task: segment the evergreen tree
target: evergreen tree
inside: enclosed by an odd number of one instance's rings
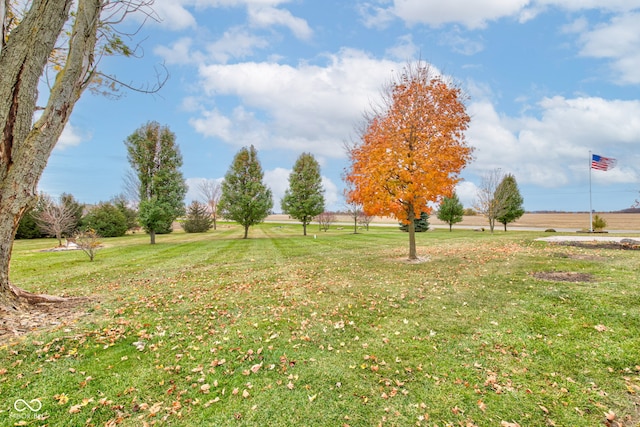
[[[73,219],[73,224],[71,228],[68,233],[68,235],[73,235],[80,229],[82,222],[84,211],[85,206],[76,200],[72,194],[67,193],[63,193],[60,197],[60,201],[65,207],[68,211],[72,213]]]
[[[312,221],[314,217],[324,212],[324,190],[322,186],[322,179],[320,171],[320,166],[312,154],[308,153],[303,153],[298,158],[289,177],[289,187],[286,191],[283,199],[281,205],[283,212],[302,222],[303,226],[303,235],[307,236],[307,225]]]
[[[460,201],[455,191],[451,197],[446,197],[442,200],[441,204],[437,213],[437,218],[449,225],[450,231],[452,231],[452,225],[462,221],[464,214],[464,207]]]
[[[128,157],[130,164],[139,180],[139,198],[140,202],[138,215],[140,224],[150,235],[151,244],[155,243],[155,234],[168,233],[172,231],[172,223],[177,217],[184,214],[184,198],[187,191],[187,186],[180,170],[183,161],[175,136],[166,126],[161,126],[156,122],[148,122],[129,136],[125,142],[128,152]]]
[[[239,223],[244,227],[244,238],[248,238],[248,230],[250,226],[260,223],[268,216],[273,206],[271,190],[263,182],[263,173],[255,147],[243,148],[236,154],[222,184],[222,194],[219,204],[219,208],[223,217]]]
[[[422,212],[419,218],[415,218],[414,221],[415,232],[426,232],[429,228],[428,219],[428,215],[426,212]],[[409,224],[405,224],[401,223],[400,226],[400,230],[405,232],[409,232]]]
[[[186,233],[199,233],[208,231],[213,226],[213,218],[207,209],[207,206],[197,201],[193,201],[187,210],[187,214],[186,218],[181,224]]]
[[[506,174],[496,189],[494,196],[495,200],[500,201],[501,210],[499,215],[496,216],[496,220],[504,225],[504,230],[507,231],[507,224],[515,221],[523,215],[525,211],[523,207],[523,198],[520,193],[515,177],[511,174]]]
[[[85,230],[92,230],[102,237],[119,237],[125,235],[128,229],[127,218],[116,206],[111,203],[101,203],[91,209],[87,215],[83,218],[82,225]]]

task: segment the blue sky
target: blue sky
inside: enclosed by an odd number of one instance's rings
[[[153,119],[174,131],[184,159],[182,171],[191,189],[186,200],[198,199],[197,183],[203,179],[221,179],[239,148],[252,144],[258,149],[267,184],[273,189],[276,211],[288,182],[288,174],[300,152],[312,152],[321,164],[329,209],[340,209],[343,205],[341,173],[348,164],[342,144],[354,138],[363,113],[388,81],[410,61],[421,58],[455,81],[469,97],[466,108],[472,119],[466,138],[476,157],[463,172],[457,191],[465,206],[471,207],[483,175],[496,168],[516,176],[527,210],[589,210],[589,152],[619,159],[615,170],[591,172],[593,208],[598,211],[620,210],[635,204],[640,185],[640,0],[380,0],[156,0],[155,9],[161,21],[147,23],[136,37],[142,49],[142,59],[107,58],[100,69],[134,85],[153,84],[157,66],[163,62],[171,77],[158,95],[128,92],[116,100],[84,93],[50,159],[38,188],[54,197],[66,191],[85,203],[103,202],[124,191],[123,177],[129,167],[123,141],[137,128]]]

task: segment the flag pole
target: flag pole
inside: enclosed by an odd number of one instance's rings
[[[593,233],[593,211],[591,199],[591,163],[593,159],[593,157],[591,154],[591,150],[589,150],[589,233]]]

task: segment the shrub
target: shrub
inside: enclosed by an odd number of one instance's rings
[[[99,240],[99,236],[95,230],[90,229],[85,231],[82,231],[76,234],[75,238],[75,242],[78,247],[90,258],[90,261],[93,261],[98,249],[100,248],[101,244]]]
[[[593,218],[592,223],[592,229],[595,231],[602,231],[607,225],[607,223],[605,219],[600,216],[596,214]]]
[[[103,237],[116,237],[123,236],[128,229],[128,222],[126,217],[120,209],[111,203],[100,203],[99,205],[91,209],[87,215],[83,219],[82,224],[83,228],[93,230],[99,235]]]
[[[193,201],[187,210],[187,216],[181,225],[185,232],[190,233],[206,232],[213,226],[213,219],[207,209],[206,205],[196,201]]]

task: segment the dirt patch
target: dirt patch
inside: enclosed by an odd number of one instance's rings
[[[603,241],[568,241],[556,243],[560,245],[577,247],[591,249],[603,249],[626,250],[640,250],[640,245],[637,240],[627,241],[624,240],[619,242],[609,241],[611,242]]]
[[[543,280],[551,281],[574,282],[591,282],[595,280],[592,275],[587,273],[569,272],[537,272],[533,273],[533,277]]]
[[[81,297],[83,298],[70,298],[60,302],[33,304],[20,311],[11,311],[0,307],[0,345],[14,340],[28,333],[57,329],[72,325],[79,318],[88,315],[87,311],[92,301],[90,298]]]

